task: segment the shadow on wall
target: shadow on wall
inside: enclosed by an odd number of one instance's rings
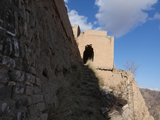
[[[57,94],[58,102],[57,107],[54,107],[54,106],[50,109],[49,116],[48,120],[96,120],[96,118],[99,118],[101,120],[106,120],[107,117],[108,119],[108,113],[106,112],[104,117],[100,112],[101,108],[105,107],[106,105],[105,101],[104,101],[100,95],[99,91],[100,91],[98,78],[97,78],[95,74],[89,66],[84,65],[80,63],[73,63],[71,67],[72,71],[71,69],[72,72],[66,76],[66,80],[58,90],[56,96]]]
[[[66,76],[66,81],[63,82],[63,83],[58,90],[56,94],[58,101],[57,106],[53,106],[49,111],[49,116],[48,120],[108,120],[113,117],[113,120],[115,117],[115,120],[120,120],[117,118],[122,116],[123,112],[123,111],[122,107],[127,104],[127,100],[121,99],[123,98],[118,98],[114,95],[113,90],[110,91],[108,86],[102,86],[104,85],[103,81],[98,78],[97,75],[96,70],[92,62],[88,61],[86,66],[82,64],[76,63],[72,63],[71,70],[72,68],[71,73]]]
[[[83,54],[83,63],[86,64],[88,60],[92,60],[93,62],[94,58],[94,51],[92,47],[92,44],[88,45],[86,45],[85,48],[85,50]]]

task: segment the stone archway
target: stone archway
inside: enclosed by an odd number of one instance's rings
[[[93,62],[94,58],[94,49],[92,48],[92,44],[88,45],[87,46],[86,44],[85,49],[83,53],[83,63],[86,64],[88,60],[92,60]]]

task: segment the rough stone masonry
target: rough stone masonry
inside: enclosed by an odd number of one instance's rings
[[[58,103],[56,93],[62,83],[65,79],[65,75],[70,72],[71,61],[73,61],[76,59],[80,60],[80,56],[77,45],[74,40],[72,29],[69,22],[65,5],[63,0],[1,0],[0,3],[0,120],[43,120],[47,120],[48,116],[47,110],[49,107],[51,105],[56,107]]]

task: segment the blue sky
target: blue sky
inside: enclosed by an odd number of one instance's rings
[[[115,36],[114,57],[114,61],[117,69],[125,69],[124,66],[126,63],[126,61],[133,60],[138,65],[140,65],[137,72],[135,77],[139,87],[152,89],[156,90],[160,90],[160,0],[103,0],[64,0],[68,11],[68,16],[73,27],[75,23],[76,24],[80,24],[81,32],[87,29],[98,30],[108,31],[108,36]]]

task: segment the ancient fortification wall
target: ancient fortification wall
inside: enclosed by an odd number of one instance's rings
[[[88,44],[92,44],[92,46],[94,50],[94,63],[96,67],[106,67],[113,68],[114,64],[114,37],[112,36],[107,36],[107,31],[102,31],[90,30],[86,30],[83,32],[78,36],[78,34],[76,33],[80,33],[79,29],[80,30],[78,25],[75,25],[73,28],[74,33],[76,40],[77,41],[81,56],[83,59],[83,53],[85,49],[85,46]]]
[[[111,118],[111,120],[154,120],[154,119],[149,113],[144,100],[140,92],[133,74],[124,70],[121,70],[114,68],[114,64],[113,60],[114,56],[114,37],[110,36],[107,36],[107,31],[86,30],[79,35],[80,31],[79,25],[75,25],[72,29],[73,29],[74,35],[76,39],[80,52],[82,59],[83,57],[83,53],[87,44],[92,44],[92,46],[94,50],[95,55],[94,56],[95,58],[93,63],[96,68],[95,72],[99,80],[102,85],[101,87],[103,91],[106,91],[106,95],[107,97],[109,91],[113,93],[116,97],[121,99],[127,100],[127,104],[126,105],[122,107],[123,111],[123,113],[119,115],[120,112],[114,111],[112,107],[112,110],[108,112],[110,114],[108,114]],[[117,106],[116,110],[121,108]],[[109,103],[110,102],[106,103],[109,104]],[[117,101],[120,102],[119,100]]]
[[[56,94],[60,86],[65,80],[65,75],[70,72],[71,61],[74,61],[75,59],[80,60],[80,57],[76,42],[75,42],[71,26],[67,15],[67,11],[63,0],[1,0],[0,3],[0,120],[43,120],[47,120],[48,116],[47,110],[51,105],[57,107],[58,101]]]
[[[98,84],[99,80],[91,70],[86,66],[80,65],[80,64],[72,66],[72,61],[74,62],[81,61],[79,50],[73,35],[72,29],[67,15],[67,11],[63,0],[1,0],[0,3],[0,120],[47,120],[48,118],[50,108],[52,108],[52,112],[54,112],[56,118],[56,108],[61,106],[65,109],[61,113],[66,115],[66,109],[69,116],[68,120],[73,117],[77,117],[77,120],[81,117],[85,119],[92,117],[89,119],[95,119],[99,118],[106,119],[99,111],[103,105],[100,97],[100,93]],[[104,87],[108,86],[111,87],[110,82],[116,89],[112,88],[115,93],[119,94],[116,90],[122,90],[120,94],[123,98],[128,100],[128,106],[124,106],[124,112],[118,105],[115,109],[120,108],[123,113],[122,115],[121,111],[119,117],[129,120],[152,120],[147,110],[143,99],[134,80],[133,76],[125,75],[125,71],[117,71],[113,69],[114,38],[107,36],[107,32],[103,31],[96,31],[88,30],[83,32],[79,35],[80,31],[77,27],[74,33],[79,44],[79,48],[82,56],[86,44],[92,44],[95,52],[95,60],[94,62],[96,66],[104,66],[97,68],[102,69],[99,74],[105,82]],[[64,98],[59,99],[58,94],[62,87],[65,94],[67,88],[62,86],[69,81],[68,78],[74,84],[69,84],[68,91],[72,88],[72,89],[67,97],[73,96],[76,106],[74,106],[74,111],[65,106],[68,101],[64,101],[65,105],[59,103],[63,103]],[[114,102],[109,98],[110,101],[106,100],[108,99],[105,92],[104,97],[105,104],[109,105]],[[119,88],[116,82],[121,79],[125,80],[118,83],[123,83]],[[104,105],[104,109],[104,113],[109,112]],[[122,102],[116,100],[115,104]],[[62,120],[61,114],[58,115]],[[110,113],[112,117],[114,113]],[[73,104],[68,104],[72,107]],[[106,67],[112,68],[110,70]],[[123,86],[127,84],[129,86]],[[123,91],[124,87],[126,91]],[[79,65],[79,69],[77,69]],[[113,116],[113,120],[115,116]]]

